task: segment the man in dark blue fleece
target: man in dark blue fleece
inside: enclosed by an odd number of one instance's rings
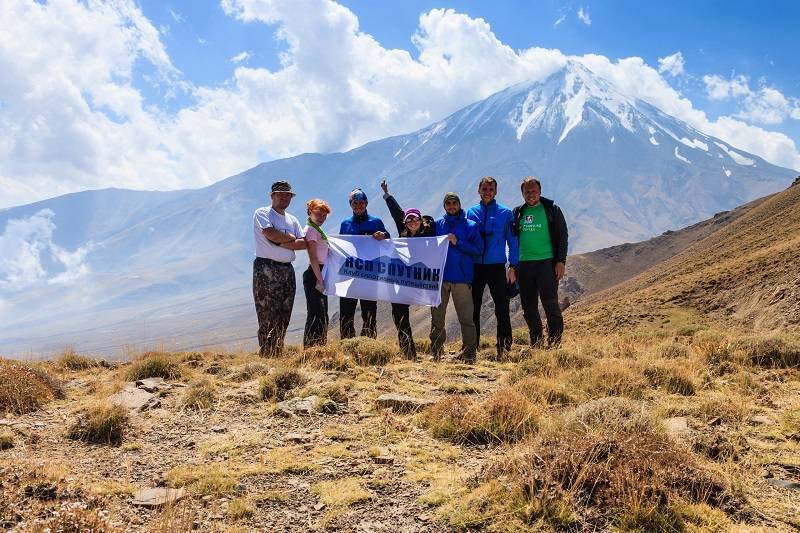
[[[354,215],[342,221],[339,234],[344,235],[368,235],[379,240],[389,238],[389,234],[380,218],[372,216],[367,213],[367,197],[363,190],[356,188],[349,195],[349,202]],[[361,336],[376,338],[377,334],[376,325],[377,301],[340,297],[340,338],[343,339],[355,337],[355,331],[354,320],[356,308],[360,301],[362,321]]]
[[[508,247],[508,257],[517,258],[519,240],[513,233],[512,228],[514,220],[512,210],[494,200],[497,193],[497,182],[491,175],[480,179],[478,190],[481,201],[467,211],[467,218],[477,223],[484,248],[483,253],[475,265],[475,276],[472,287],[474,311],[473,316],[479,343],[480,341],[480,314],[483,301],[484,289],[488,286],[491,297],[494,303],[494,311],[497,322],[496,346],[498,357],[502,357],[503,352],[510,350],[512,343],[512,331],[510,317],[507,284],[515,281],[515,261],[506,268]]]
[[[432,321],[430,337],[431,343],[431,350],[435,360],[440,360],[446,338],[445,322],[447,306],[452,295],[461,328],[463,348],[461,358],[468,363],[474,363],[477,349],[477,336],[473,318],[473,304],[471,286],[474,275],[474,262],[483,254],[483,247],[477,224],[467,219],[458,196],[450,191],[444,198],[445,216],[436,221],[436,236],[447,235],[450,242],[443,276],[441,304],[431,309]]]

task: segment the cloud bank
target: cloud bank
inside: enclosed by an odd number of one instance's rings
[[[53,0],[46,4],[20,0],[0,2],[0,157],[1,207],[81,189],[113,186],[163,189],[203,186],[266,160],[308,152],[344,151],[374,139],[413,131],[514,83],[545,78],[570,59],[558,50],[539,48],[515,50],[499,40],[485,20],[442,8],[423,13],[412,39],[418,53],[386,48],[359,27],[358,18],[346,8],[330,0],[222,0],[225,14],[243,22],[267,24],[286,45],[277,70],[246,67],[245,56],[233,58],[234,70],[228,83],[211,87],[191,85],[172,64],[159,33],[132,0],[98,1]],[[769,111],[752,106],[752,114],[710,120],[663,78],[683,72],[683,59],[679,52],[653,68],[636,56],[613,61],[603,56],[589,55],[574,58],[619,86],[622,91],[650,102],[705,132],[780,165],[800,168],[800,156],[792,139],[747,123],[748,118],[770,124]],[[186,91],[191,103],[171,113],[146,101],[134,81],[141,64],[156,73],[148,79],[165,92]]]

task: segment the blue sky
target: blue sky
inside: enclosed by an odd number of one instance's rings
[[[622,1],[587,2],[529,1],[450,1],[445,3],[422,0],[388,1],[362,0],[340,1],[358,16],[360,30],[372,35],[386,48],[406,49],[413,55],[418,55],[410,37],[417,31],[420,14],[435,8],[449,8],[486,20],[501,41],[517,50],[537,46],[557,49],[569,55],[600,54],[611,58],[642,57],[648,64],[657,65],[658,59],[680,51],[685,61],[688,76],[673,84],[713,118],[736,112],[736,102],[707,99],[702,76],[708,74],[748,76],[755,87],[764,82],[787,95],[800,96],[800,45],[795,34],[800,16],[800,2],[697,1],[644,2]],[[224,84],[233,70],[229,59],[244,51],[251,53],[246,65],[273,70],[280,67],[279,54],[287,46],[273,36],[276,26],[259,23],[242,23],[227,16],[217,2],[144,0],[141,4],[144,14],[161,28],[168,28],[165,44],[175,65],[197,84]],[[800,145],[800,120],[774,125],[772,129],[785,132]],[[583,9],[592,24],[583,23],[576,14]],[[169,102],[173,107],[186,101]],[[155,100],[162,97],[151,92]]]
[[[281,0],[177,0],[53,1],[4,0],[0,5],[0,134],[0,208],[79,190],[112,186],[141,189],[169,189],[204,186],[268,160],[302,153],[346,150],[374,139],[414,131],[516,82],[541,79],[569,60],[580,61],[632,97],[644,99],[698,129],[777,164],[800,169],[800,71],[794,25],[800,20],[799,2],[637,2],[473,1]]]

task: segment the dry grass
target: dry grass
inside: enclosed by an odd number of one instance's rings
[[[118,405],[98,404],[89,408],[86,412],[82,413],[69,429],[67,433],[68,438],[92,443],[118,445],[122,442],[125,433],[130,427],[127,409]]]
[[[681,367],[673,365],[666,366],[660,365],[651,365],[644,369],[644,375],[648,380],[652,387],[663,389],[672,394],[679,394],[685,396],[691,396],[695,394],[696,388],[694,381],[688,371]]]
[[[529,376],[551,377],[569,369],[580,369],[588,367],[595,362],[594,358],[570,349],[560,348],[562,349],[550,350],[528,349],[525,357],[513,369],[509,375],[509,381],[513,383]]]
[[[652,416],[647,412],[642,404],[626,398],[616,397],[606,397],[587,402],[577,407],[565,420],[565,427],[571,430],[582,430],[586,431],[607,429],[627,433],[655,431],[658,425]]]
[[[337,344],[331,343],[324,346],[312,347],[304,350],[295,357],[294,362],[294,366],[307,366],[324,370],[345,371],[353,366],[353,362],[352,358],[344,353]]]
[[[367,501],[373,498],[372,493],[365,489],[358,478],[351,477],[334,480],[319,482],[312,487],[312,492],[318,495],[321,502],[330,507],[346,507],[361,502]]]
[[[249,498],[243,497],[232,499],[228,508],[228,514],[233,520],[238,520],[251,517],[255,512],[255,505]]]
[[[636,364],[630,360],[618,359],[602,359],[596,361],[592,366],[583,368],[572,375],[570,381],[575,387],[584,392],[591,398],[599,398],[609,396],[622,396],[634,399],[642,399],[649,388],[649,383],[639,371]]]
[[[216,399],[216,387],[210,380],[205,379],[191,385],[187,388],[182,402],[184,407],[195,410],[206,410],[212,407]]]
[[[16,362],[0,359],[0,412],[23,414],[35,411],[54,399],[63,397],[63,391],[57,381],[42,369]]]
[[[562,406],[577,404],[579,396],[573,388],[562,382],[551,378],[545,378],[534,376],[529,376],[515,383],[514,387],[533,402],[539,404]]]
[[[102,533],[109,533],[115,531],[104,518],[99,515],[98,509],[87,510],[79,507],[63,506],[54,511],[54,515],[41,525],[40,531],[66,533],[79,533],[83,532]]]
[[[4,430],[0,430],[0,451],[9,449],[14,447],[14,433],[6,429],[2,429]]]
[[[507,442],[515,442],[536,432],[539,412],[535,405],[519,392],[508,387],[495,392],[485,400],[479,403],[460,395],[450,395],[435,404],[423,415],[423,423],[435,437],[462,443],[481,444]]]
[[[170,354],[159,352],[147,352],[133,362],[126,373],[126,377],[128,381],[135,381],[150,378],[162,378],[166,380],[175,379],[181,377],[181,369],[179,363],[172,358]]]
[[[239,475],[236,469],[229,464],[217,463],[210,465],[197,465],[189,464],[176,467],[170,470],[165,477],[170,487],[185,487],[196,494],[218,496],[229,494],[234,492],[239,482]]]
[[[732,344],[732,349],[738,359],[744,364],[768,368],[791,368],[800,367],[800,345],[792,343],[781,337],[756,337],[740,339]]]
[[[68,348],[57,358],[56,363],[57,366],[63,369],[71,371],[81,371],[98,366],[98,362],[93,358],[83,355],[79,355],[72,348]]]
[[[225,378],[236,382],[243,382],[251,380],[269,373],[270,367],[266,364],[262,362],[250,362],[238,368],[233,369]]]
[[[341,348],[344,353],[352,357],[356,364],[363,366],[384,366],[398,356],[399,352],[398,347],[391,343],[367,337],[357,337],[355,338],[342,340],[340,343]]]
[[[286,399],[288,392],[306,383],[308,379],[303,373],[295,369],[289,368],[279,369],[273,374],[263,377],[259,383],[259,395],[264,400],[275,400],[282,401]]]

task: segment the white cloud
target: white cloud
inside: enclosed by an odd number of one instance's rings
[[[251,56],[249,52],[245,51],[242,52],[230,58],[230,61],[234,63],[239,63],[246,62]]]
[[[788,119],[800,119],[800,99],[787,97],[778,90],[768,86],[762,80],[760,88],[751,89],[749,78],[743,75],[733,76],[729,79],[725,79],[717,75],[707,75],[703,78],[709,98],[713,100],[723,100],[736,99],[741,107],[733,116],[752,122],[772,125],[781,123]]]
[[[709,98],[713,100],[724,100],[729,98],[742,96],[750,94],[749,82],[749,78],[743,75],[733,76],[728,80],[716,75],[707,75],[702,78]]]
[[[590,16],[588,12],[588,8],[586,11],[583,7],[580,7],[577,13],[577,16],[579,20],[583,23],[587,25],[591,25],[592,22]]]
[[[438,8],[422,14],[413,41],[418,53],[386,48],[359,28],[357,17],[345,7],[327,0],[222,0],[224,13],[241,21],[267,23],[287,47],[276,70],[236,65],[229,81],[216,87],[196,87],[186,82],[172,64],[157,30],[131,0],[110,2],[54,0],[45,5],[25,0],[0,1],[0,167],[1,207],[82,189],[113,186],[158,189],[202,186],[255,165],[260,161],[304,152],[345,150],[378,138],[413,131],[520,80],[540,80],[564,65],[569,58],[557,50],[538,48],[515,50],[499,40],[485,20]],[[699,129],[784,166],[800,167],[800,157],[793,142],[787,136],[757,128],[729,116],[713,122],[670,86],[657,70],[635,57],[612,62],[601,55],[576,58],[627,92],[649,101]],[[136,65],[148,62],[159,74],[160,90],[189,90],[191,104],[170,113],[148,104],[133,81]]]
[[[185,21],[185,18],[182,14],[171,9],[169,9],[169,12],[171,16],[176,23],[181,23]]]
[[[685,73],[685,62],[681,52],[679,51],[671,55],[658,59],[659,68],[658,69],[659,73],[666,74],[673,77],[681,75]]]
[[[70,252],[53,243],[53,233],[56,228],[53,211],[44,208],[28,218],[9,220],[0,238],[0,289],[11,291],[23,289],[40,283],[61,284],[70,284],[89,273],[89,268],[85,257],[92,248],[91,243]],[[45,261],[52,263],[50,268],[45,267]]]
[[[566,15],[562,15],[553,23],[553,27],[556,28],[566,20]]]

